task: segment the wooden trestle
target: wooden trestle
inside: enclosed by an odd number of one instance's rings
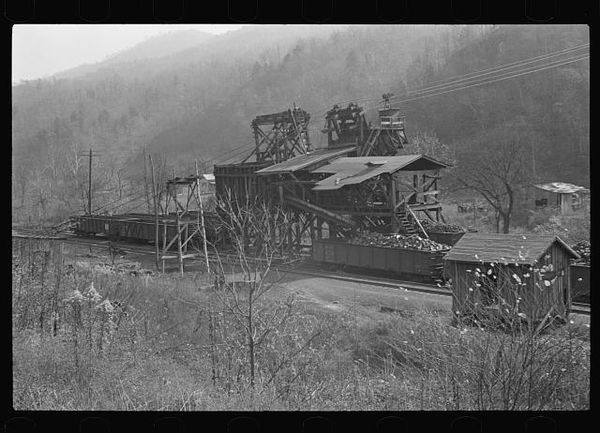
[[[165,261],[168,260],[178,259],[180,273],[183,275],[184,271],[184,260],[208,254],[205,249],[203,255],[191,242],[194,237],[198,238],[206,235],[202,210],[203,206],[199,190],[199,181],[200,177],[197,175],[184,178],[175,178],[167,181],[167,192],[169,199],[175,205],[175,215],[176,227],[175,234],[169,239],[167,235],[167,222],[171,222],[164,220],[160,221],[163,226],[163,243],[160,258],[162,265],[162,271],[165,272]],[[176,254],[170,253],[171,247],[176,244],[177,248]],[[191,212],[191,205],[195,203],[199,211]],[[189,253],[191,245],[194,251]]]

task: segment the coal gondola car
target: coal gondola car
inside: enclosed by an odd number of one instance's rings
[[[124,214],[111,216],[107,215],[87,215],[74,217],[74,233],[79,236],[104,236],[111,240],[147,243],[155,243],[155,223],[153,215],[145,214]],[[172,215],[160,216],[159,231],[159,243],[162,244],[166,233],[167,242],[176,236],[176,223],[175,219]],[[205,222],[207,238],[211,241],[216,239],[217,224],[216,215],[208,213],[205,216]]]
[[[116,216],[102,215],[84,215],[75,218],[75,234],[82,236],[104,236],[112,240],[119,240],[139,242],[155,242],[155,222],[148,217],[132,215],[120,215]],[[168,235],[174,234],[175,227],[171,224],[167,224]],[[162,224],[158,234],[162,236],[163,230]]]
[[[431,283],[443,280],[443,257],[446,251],[424,251],[412,249],[357,245],[337,240],[313,240],[312,253],[312,259],[317,262],[352,268],[361,271],[371,273],[389,274],[410,280]]]
[[[434,241],[439,243],[451,246],[455,245],[466,232],[462,231],[460,232],[428,232],[429,238]]]

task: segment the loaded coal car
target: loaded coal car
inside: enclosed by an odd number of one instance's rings
[[[400,235],[394,234],[388,235],[377,233],[363,233],[347,241],[339,239],[322,239],[313,241],[312,254],[313,260],[320,263],[350,268],[363,273],[368,273],[398,277],[409,280],[427,283],[440,282],[443,278],[443,257],[450,247],[415,235]]]
[[[451,246],[456,244],[466,232],[464,228],[456,224],[452,224],[437,222],[428,219],[424,219],[420,221],[420,223],[427,233],[430,239],[439,243]]]

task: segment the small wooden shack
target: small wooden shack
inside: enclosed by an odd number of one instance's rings
[[[570,271],[569,261],[580,256],[558,237],[550,235],[466,233],[444,257],[444,273],[450,283],[453,294],[453,314],[470,316],[473,312],[490,311],[494,310],[513,314],[532,322],[537,322],[548,316],[567,320],[571,304]]]
[[[534,185],[534,195],[536,208],[541,208],[548,207],[557,209],[560,214],[570,214],[584,207],[589,201],[590,190],[585,187],[562,182],[551,182],[553,183],[540,184]]]

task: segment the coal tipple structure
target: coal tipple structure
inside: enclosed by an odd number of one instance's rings
[[[258,116],[251,124],[255,139],[254,149],[237,163],[214,165],[217,198],[242,203],[258,199],[268,202],[270,206],[280,206],[293,213],[293,229],[286,243],[290,249],[299,249],[305,239],[344,238],[351,230],[360,229],[392,233],[414,233],[428,237],[419,220],[425,218],[443,222],[442,208],[438,198],[440,173],[447,165],[428,156],[403,154],[404,145],[408,143],[405,132],[404,122],[399,110],[389,106],[389,95],[384,95],[384,107],[380,109],[378,122],[374,126],[367,121],[363,109],[353,102],[343,109],[336,105],[326,113],[324,132],[327,136],[327,148],[312,149],[308,131],[309,113],[296,107],[283,112]]]
[[[406,153],[407,140],[400,110],[389,105],[389,95],[384,95],[384,106],[378,112],[378,119],[375,125],[368,121],[362,108],[353,102],[344,108],[336,105],[326,113],[323,132],[327,137],[327,146],[315,149],[309,138],[309,113],[295,106],[287,111],[257,116],[251,123],[255,142],[246,155],[236,162],[214,165],[214,190],[217,201],[228,203],[226,208],[235,210],[245,205],[266,204],[268,209],[285,211],[286,224],[275,233],[276,243],[282,254],[300,251],[303,246],[313,246],[313,261],[374,270],[439,282],[448,278],[442,274],[444,254],[463,236],[465,232],[445,233],[447,240],[436,238],[441,233],[431,230],[431,240],[427,229],[436,226],[428,222],[445,222],[439,197],[440,174],[448,165],[427,155]],[[74,217],[72,223],[76,233],[82,236],[101,235],[110,239],[152,243],[156,245],[157,263],[176,258],[182,273],[184,260],[203,256],[209,267],[206,241],[218,248],[232,246],[221,227],[226,215],[204,208],[200,183],[206,179],[196,170],[196,175],[166,181],[166,202],[161,214],[156,208],[154,214],[91,214]],[[429,251],[409,246],[386,248],[382,245],[357,245],[355,241],[359,231],[367,235],[416,234],[421,237],[403,237],[419,243],[432,240],[444,243]],[[567,313],[570,294],[568,270],[564,281],[560,280],[561,290],[552,303],[563,318]],[[522,246],[522,239],[505,238],[484,241],[481,248],[486,249],[488,242]],[[448,272],[459,295],[466,290],[459,273]],[[244,233],[244,239],[251,245],[253,233]],[[453,255],[445,256],[448,264]],[[590,279],[578,276],[577,281]]]

